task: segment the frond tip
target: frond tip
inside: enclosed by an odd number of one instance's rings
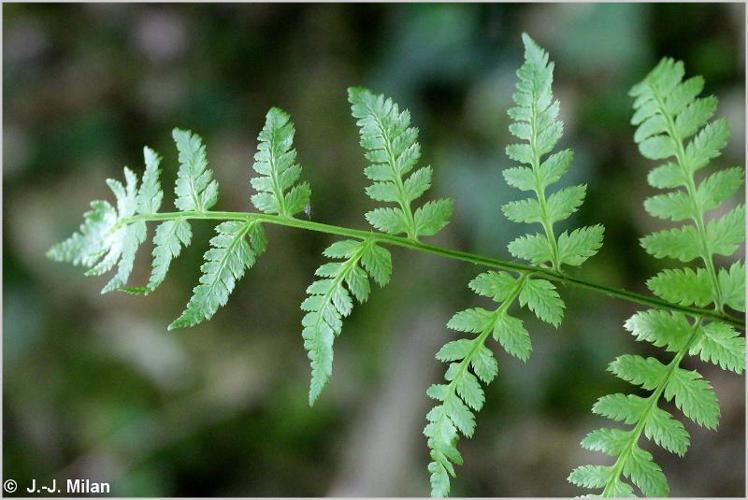
[[[107,179],[107,184],[115,195],[116,207],[105,201],[95,201],[91,203],[91,209],[84,214],[84,221],[77,232],[64,241],[53,246],[47,253],[47,257],[58,262],[68,262],[90,268],[86,272],[86,276],[97,276],[109,272],[116,264],[117,270],[115,274],[102,290],[103,293],[124,289],[131,272],[138,248],[146,239],[146,222],[131,220],[137,214],[149,214],[158,210],[163,195],[159,183],[159,156],[149,148],[144,148],[144,154],[146,166],[142,184],[138,187],[138,176],[128,168],[124,168],[125,184],[113,179]]]

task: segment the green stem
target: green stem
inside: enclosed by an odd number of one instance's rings
[[[572,285],[584,289],[645,306],[681,312],[701,317],[705,317],[726,322],[740,328],[746,327],[744,320],[717,311],[677,305],[652,297],[625,290],[589,282],[544,268],[506,261],[475,254],[428,244],[399,236],[354,229],[305,220],[285,217],[276,215],[247,212],[209,211],[203,212],[187,211],[139,215],[121,219],[119,226],[141,221],[165,221],[180,218],[199,220],[254,220],[266,223],[362,240],[371,239],[377,243],[399,247],[499,270],[534,273],[543,278]]]

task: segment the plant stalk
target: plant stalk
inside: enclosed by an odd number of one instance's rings
[[[553,281],[567,284],[630,302],[650,307],[680,312],[700,317],[722,321],[745,330],[745,320],[717,311],[671,304],[663,300],[627,290],[590,282],[555,271],[551,269],[502,260],[471,253],[429,244],[399,236],[326,224],[318,222],[275,215],[250,212],[216,211],[185,211],[138,215],[121,219],[119,226],[141,221],[165,221],[183,218],[194,220],[226,220],[255,221],[362,240],[371,239],[377,243],[409,249],[494,269],[516,272],[533,273],[540,277]]]

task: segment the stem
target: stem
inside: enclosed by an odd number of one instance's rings
[[[549,269],[496,259],[480,255],[428,244],[399,236],[354,229],[305,220],[285,217],[276,215],[250,212],[210,211],[200,212],[192,211],[137,215],[120,220],[119,226],[141,221],[166,221],[181,218],[196,220],[254,220],[266,223],[362,240],[370,239],[377,243],[409,249],[494,269],[519,272],[531,272],[543,278],[557,282],[561,282],[616,298],[646,306],[685,313],[701,317],[705,317],[726,322],[740,328],[745,328],[745,320],[716,311],[678,305],[623,289],[614,288],[572,277]]]

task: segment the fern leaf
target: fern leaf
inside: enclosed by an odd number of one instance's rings
[[[525,47],[525,62],[517,72],[518,81],[513,98],[516,106],[509,110],[509,116],[514,120],[509,127],[511,134],[526,142],[507,146],[506,153],[509,158],[525,166],[508,168],[503,173],[508,184],[521,190],[534,192],[535,197],[507,203],[502,207],[502,212],[511,221],[525,223],[540,223],[543,227],[545,235],[522,236],[511,243],[509,249],[512,255],[529,261],[535,265],[549,265],[558,270],[562,264],[579,265],[598,250],[602,242],[602,227],[582,231],[564,232],[557,240],[553,228],[554,223],[564,220],[576,212],[583,202],[586,194],[586,185],[577,185],[561,189],[547,196],[546,188],[558,181],[568,169],[573,157],[572,150],[566,149],[542,159],[552,151],[563,132],[563,123],[558,119],[559,103],[553,98],[552,87],[554,63],[549,62],[548,54],[527,35],[522,34]],[[561,249],[562,239],[564,246],[562,255]]]
[[[711,220],[707,225],[706,230],[706,239],[713,254],[725,256],[732,256],[741,246],[745,239],[745,210],[743,205],[739,205],[723,216],[719,218]]]
[[[656,359],[651,357],[645,358],[635,355],[621,355],[609,365],[608,370],[621,379],[641,387],[646,390],[652,391],[659,385],[667,373],[667,367]]]
[[[514,256],[560,272],[561,265],[578,266],[599,251],[603,237],[603,226],[597,225],[563,232],[556,240],[553,224],[566,219],[579,209],[586,195],[586,185],[569,186],[546,196],[546,188],[557,182],[569,169],[573,156],[570,149],[551,154],[563,132],[563,123],[558,119],[559,105],[552,95],[553,66],[546,52],[524,33],[525,61],[517,72],[518,80],[513,98],[516,105],[507,112],[513,121],[509,127],[511,134],[525,142],[506,146],[507,157],[521,164],[504,170],[503,175],[508,184],[522,191],[531,191],[535,196],[504,204],[501,211],[512,222],[541,224],[544,233],[523,235],[511,242],[507,249]],[[497,363],[484,343],[490,334],[506,352],[524,362],[529,358],[532,348],[530,336],[522,320],[509,314],[508,309],[517,300],[542,320],[558,328],[563,318],[564,304],[552,282],[521,272],[517,278],[506,272],[491,271],[476,276],[468,285],[476,294],[493,299],[499,306],[492,311],[480,307],[466,309],[453,315],[446,326],[454,331],[478,334],[474,339],[449,342],[437,354],[437,359],[450,363],[445,375],[446,384],[433,385],[426,394],[442,403],[429,413],[425,430],[432,459],[429,467],[433,496],[442,496],[449,493],[449,475],[454,476],[454,463],[462,463],[456,449],[457,430],[469,438],[475,427],[474,412],[483,406],[485,396],[478,381],[488,384],[498,373]]]
[[[580,444],[584,448],[591,451],[596,451],[604,453],[610,456],[616,456],[622,453],[630,438],[630,431],[625,431],[620,429],[608,428],[603,428],[594,430],[587,434]]]
[[[421,236],[431,236],[437,233],[448,224],[453,211],[453,203],[451,199],[441,199],[439,200],[426,202],[424,205],[416,209],[414,216],[414,220],[416,235]]]
[[[590,488],[601,488],[605,486],[610,477],[612,472],[611,467],[596,465],[587,465],[585,466],[580,466],[573,471],[568,478],[571,483],[581,487]]]
[[[703,361],[713,363],[726,370],[741,374],[745,368],[745,338],[730,326],[719,322],[713,322],[704,326],[701,335],[689,350],[689,354],[699,356]]]
[[[665,269],[647,281],[647,287],[656,295],[669,302],[686,306],[694,305],[702,307],[714,301],[711,277],[705,268],[685,268],[683,269]]]
[[[264,126],[258,137],[259,145],[254,158],[253,170],[259,175],[251,179],[251,186],[258,192],[251,197],[252,204],[262,212],[291,217],[304,210],[309,201],[312,192],[308,183],[297,183],[301,174],[302,168],[296,161],[297,154],[293,146],[295,130],[289,114],[275,106],[268,111]]]
[[[663,189],[685,186],[687,182],[687,178],[678,164],[670,162],[659,166],[650,171],[647,178],[649,184],[653,187]]]
[[[645,209],[651,216],[663,219],[668,219],[674,221],[679,221],[689,219],[697,215],[693,210],[693,206],[689,197],[685,192],[673,192],[669,193],[653,196],[644,201],[644,205]]]
[[[698,186],[696,193],[696,200],[698,204],[705,211],[712,210],[731,198],[740,188],[743,183],[744,172],[742,168],[738,167],[732,167],[726,169],[720,170],[706,177]]]
[[[527,305],[530,310],[534,312],[539,319],[552,325],[558,327],[563,319],[564,303],[561,299],[555,287],[551,282],[541,279],[528,279],[519,296],[520,305],[523,306]]]
[[[577,211],[583,202],[586,195],[586,185],[577,185],[559,190],[548,197],[547,201],[548,209],[548,219],[553,223],[567,219],[572,214]]]
[[[172,134],[178,150],[179,167],[176,184],[176,195],[175,206],[182,211],[195,211],[202,212],[211,208],[218,201],[218,182],[214,180],[212,171],[208,168],[208,164],[205,147],[201,139],[198,135],[186,130],[174,129]]]
[[[472,308],[455,313],[447,323],[447,327],[455,331],[471,333],[479,333],[491,327],[494,320],[491,312],[482,308]]]
[[[690,443],[690,437],[682,423],[672,417],[670,413],[654,405],[651,409],[647,419],[645,422],[644,431],[645,436],[659,446],[666,450],[679,456],[684,455]]]
[[[124,168],[125,184],[109,178],[107,184],[115,195],[116,208],[104,201],[95,201],[91,203],[91,210],[84,214],[84,221],[79,230],[66,240],[54,246],[48,251],[47,256],[53,260],[69,262],[90,268],[84,273],[88,276],[102,275],[117,265],[117,270],[114,275],[104,287],[101,293],[105,293],[123,288],[131,273],[136,253],[140,245],[146,238],[146,224],[141,221],[128,221],[141,209],[147,211],[149,204],[154,205],[159,191],[157,166],[150,162],[148,169],[148,184],[144,189],[138,189],[138,178],[129,168]]]
[[[182,248],[190,245],[192,233],[190,224],[186,218],[178,218],[178,219],[166,221],[157,226],[153,240],[154,246],[152,252],[153,259],[151,275],[148,282],[145,286],[120,288],[120,290],[132,294],[147,295],[151,293],[164,281],[172,260],[180,255]],[[158,212],[163,197],[163,193],[158,183],[160,156],[154,151],[146,147],[144,152],[146,167],[141,188],[138,195],[138,212],[144,214],[154,214]],[[184,182],[178,178],[175,189],[179,200],[180,185]],[[200,142],[199,136],[193,135],[190,140]],[[181,171],[186,167],[180,167]],[[202,154],[204,159],[204,148]]]
[[[716,429],[720,415],[720,411],[716,396],[709,382],[702,378],[697,371],[676,368],[665,386],[664,396],[667,401],[675,400],[675,404],[685,415],[696,423],[709,429]]]
[[[369,277],[371,276],[381,287],[388,283],[391,272],[391,258],[388,250],[376,245],[373,240],[360,241],[352,240],[343,240],[332,244],[323,252],[326,257],[343,261],[324,264],[317,269],[316,275],[322,278],[313,282],[307,289],[308,297],[301,303],[301,309],[306,312],[302,321],[304,345],[311,364],[311,381],[309,395],[309,405],[314,404],[332,374],[334,337],[341,333],[343,318],[351,314],[353,307],[352,295],[360,304],[368,299],[370,291]]]
[[[523,361],[528,359],[532,350],[530,337],[521,320],[505,313],[501,315],[494,321],[492,331],[494,339],[498,341],[507,353]]]
[[[265,250],[265,236],[261,225],[256,222],[227,221],[216,226],[216,235],[210,241],[211,248],[204,254],[204,262],[201,268],[202,274],[183,313],[168,326],[169,330],[193,326],[211,318],[221,306],[225,305],[236,284],[243,276],[246,270],[254,266],[257,256]]]
[[[551,261],[553,258],[553,250],[546,237],[540,234],[519,236],[508,245],[508,249],[511,255],[528,261],[534,265],[541,265]]]
[[[692,225],[686,225],[681,227],[652,233],[642,238],[640,242],[645,251],[650,254],[659,259],[666,258],[676,259],[682,262],[689,262],[699,257],[701,250],[698,237],[697,229]]]
[[[392,270],[391,254],[387,249],[377,245],[372,244],[365,247],[362,255],[361,262],[365,270],[380,287],[384,286],[390,281]]]
[[[144,172],[140,189],[137,196],[137,213],[144,214],[154,214],[158,212],[163,198],[163,192],[160,186],[159,178],[160,174],[159,166],[161,161],[160,157],[155,151],[148,147],[144,147],[144,158],[146,167]]]
[[[485,345],[486,338],[492,333],[507,351],[521,359],[526,359],[530,349],[529,337],[520,320],[509,316],[506,310],[518,297],[526,281],[524,277],[516,281],[508,273],[488,272],[475,278],[469,286],[480,294],[492,297],[502,305],[492,312],[482,308],[473,308],[458,312],[450,320],[447,326],[456,331],[478,334],[475,338],[450,341],[437,352],[436,358],[449,364],[444,377],[446,384],[433,384],[427,392],[428,396],[440,402],[427,416],[427,424],[424,431],[432,460],[428,468],[431,476],[432,496],[446,496],[450,491],[449,476],[454,476],[454,464],[462,464],[462,459],[456,448],[458,432],[470,438],[475,430],[475,417],[473,412],[481,409],[486,398],[480,383],[489,384],[498,373],[498,365],[491,351]]]
[[[428,166],[413,171],[421,156],[420,146],[418,142],[418,129],[411,126],[410,113],[406,110],[401,111],[397,104],[382,95],[376,95],[364,88],[348,88],[348,95],[353,117],[357,119],[357,124],[360,130],[361,143],[371,164],[365,168],[364,173],[374,183],[366,188],[367,195],[375,201],[397,204],[395,208],[379,208],[364,214],[367,221],[377,230],[392,234],[404,234],[413,239],[436,234],[448,223],[453,211],[453,201],[447,198],[427,203],[413,211],[411,203],[422,195],[431,185],[432,168]]]
[[[655,188],[676,190],[649,197],[643,205],[651,216],[674,221],[689,221],[684,225],[648,235],[641,239],[642,247],[652,256],[689,262],[698,258],[703,262],[703,267],[664,270],[648,280],[647,285],[652,292],[670,303],[701,307],[712,304],[720,311],[725,305],[744,310],[745,275],[742,262],[735,263],[728,269],[716,269],[714,255],[730,256],[743,244],[745,237],[744,207],[740,205],[706,224],[705,214],[723,204],[736,193],[743,181],[743,170],[737,166],[709,174],[697,185],[693,174],[720,155],[730,132],[724,118],[709,122],[716,109],[716,99],[712,97],[697,98],[705,84],[700,76],[684,81],[683,63],[664,58],[642,82],[631,90],[635,111],[632,122],[637,128],[634,138],[643,157],[669,161],[649,172],[648,181]],[[627,478],[646,496],[665,496],[669,489],[664,475],[650,453],[637,445],[641,434],[666,450],[682,456],[689,446],[690,438],[682,423],[658,406],[660,396],[671,402],[689,419],[708,429],[717,429],[720,411],[716,395],[709,382],[696,371],[683,369],[679,365],[686,354],[697,355],[703,360],[740,374],[745,368],[745,339],[728,324],[696,318],[690,321],[686,314],[652,310],[636,313],[623,325],[639,340],[645,340],[676,354],[667,366],[654,358],[629,355],[619,356],[609,367],[611,373],[652,393],[647,397],[618,394],[600,398],[593,408],[594,412],[635,427],[625,434],[615,433],[624,443],[597,440],[592,442],[599,450],[617,457],[612,474],[603,481],[576,482],[584,486],[603,489],[603,497],[633,493],[633,489],[622,481],[620,476]]]
[[[156,289],[164,280],[173,259],[177,258],[181,254],[182,248],[190,245],[192,235],[191,226],[187,220],[182,218],[171,221],[166,221],[157,226],[153,240],[154,246],[152,253],[153,257],[153,269],[147,285],[145,288],[145,293],[149,293]]]
[[[637,340],[650,342],[657,347],[662,347],[671,352],[678,352],[683,348],[691,332],[692,328],[685,315],[681,313],[656,310],[650,310],[635,314],[625,322],[624,327],[635,336]]]
[[[599,225],[581,227],[569,232],[565,231],[560,234],[558,239],[559,259],[561,264],[565,264],[573,266],[578,266],[597,253],[601,247],[603,242],[604,226]]]
[[[477,276],[468,284],[469,288],[476,294],[491,298],[496,302],[500,302],[506,299],[516,286],[516,279],[506,272],[500,271],[488,271]]]
[[[736,262],[731,265],[729,269],[720,269],[718,277],[723,300],[726,305],[738,311],[745,312],[745,269],[742,262]]]
[[[655,463],[651,454],[637,446],[633,446],[630,453],[630,457],[625,463],[623,469],[623,475],[631,480],[641,491],[646,497],[661,497],[666,496],[669,492],[669,487],[666,479],[660,467]]]
[[[634,395],[627,395],[620,393],[600,397],[592,407],[592,412],[615,421],[623,422],[627,424],[632,424],[638,421],[646,411],[647,405],[647,399]]]
[[[79,230],[66,240],[52,247],[47,254],[50,259],[69,262],[87,267],[86,276],[96,276],[106,273],[116,265],[118,270],[102,290],[102,294],[116,290],[144,293],[145,288],[129,288],[125,286],[132,270],[137,250],[146,238],[146,222],[130,219],[138,215],[148,215],[156,213],[159,209],[163,198],[163,193],[159,181],[161,160],[158,154],[146,146],[144,152],[145,169],[142,181],[139,187],[137,175],[128,168],[124,168],[125,184],[111,178],[106,181],[115,196],[116,208],[104,200],[91,202],[91,210],[84,214],[84,221]]]
[[[108,251],[101,261],[86,272],[88,276],[102,275],[117,264],[117,270],[115,274],[102,290],[102,294],[116,290],[124,286],[132,270],[137,250],[146,237],[146,226],[144,222],[137,222],[130,224],[125,224],[118,228],[114,226],[106,238]],[[126,186],[114,179],[107,179],[107,184],[116,196],[118,219],[121,220],[135,215],[138,207],[138,178],[130,169],[124,168]]]
[[[83,214],[84,220],[78,231],[65,240],[51,247],[46,254],[49,259],[59,262],[68,262],[77,266],[91,267],[98,261],[107,250],[105,237],[109,231],[117,223],[117,211],[107,201],[92,201],[90,205],[91,209]]]

